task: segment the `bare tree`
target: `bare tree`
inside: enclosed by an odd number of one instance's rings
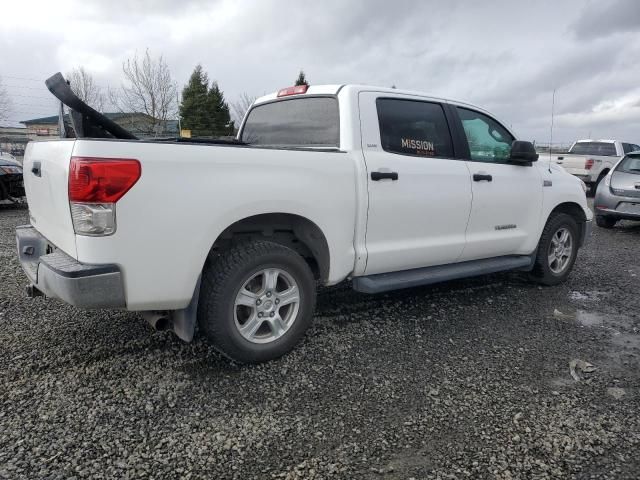
[[[0,78],[0,121],[7,121],[12,111],[12,103],[6,90],[2,84],[2,80]]]
[[[147,49],[141,59],[137,54],[123,62],[124,82],[119,89],[109,91],[110,100],[121,112],[136,113],[143,113],[149,116],[149,126],[150,132],[156,133],[165,128],[167,120],[177,118],[177,87],[171,76],[169,68],[162,56],[154,58]]]
[[[257,97],[250,95],[246,93],[242,93],[236,101],[231,103],[232,116],[236,126],[239,127],[245,115]]]
[[[78,67],[80,68],[73,69],[66,77],[70,84],[71,88],[78,97],[93,108],[101,112],[104,110],[105,96],[102,89],[95,81],[92,75],[83,68],[85,67]]]

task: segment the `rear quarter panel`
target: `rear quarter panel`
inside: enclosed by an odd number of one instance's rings
[[[330,249],[330,284],[343,279],[354,269],[354,228],[356,212],[355,163],[351,156],[342,152],[317,152],[185,144],[82,140],[77,142],[73,155],[138,159],[142,165],[141,179],[116,205],[117,232],[111,237],[76,237],[78,260],[87,263],[115,263],[120,265],[124,274],[128,310],[138,310],[183,308],[188,304],[210,248],[222,231],[238,220],[263,213],[289,213],[302,216],[312,221],[323,231]]]

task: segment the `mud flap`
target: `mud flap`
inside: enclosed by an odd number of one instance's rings
[[[186,342],[191,342],[194,336],[195,329],[197,318],[197,312],[200,289],[201,281],[201,277],[199,275],[192,298],[188,306],[183,309],[172,311],[170,316],[173,331],[179,338]]]

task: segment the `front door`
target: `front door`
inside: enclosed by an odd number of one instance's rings
[[[508,130],[486,114],[465,108],[456,107],[469,147],[469,157],[468,166],[471,178],[473,196],[472,209],[466,233],[466,245],[461,260],[465,261],[514,254],[530,255],[537,246],[543,199],[543,181],[541,173],[535,165],[528,166],[509,164],[511,144],[514,138]]]
[[[365,275],[457,262],[465,246],[465,231],[471,207],[471,182],[466,162],[455,157],[451,133],[442,105],[435,101],[426,101],[418,98],[395,96],[386,99],[382,93],[362,92],[359,97],[362,143],[367,171],[369,203],[366,238],[367,260]]]

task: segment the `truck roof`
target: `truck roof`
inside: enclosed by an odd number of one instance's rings
[[[450,103],[464,106],[468,106],[478,110],[490,113],[481,107],[470,103],[426,94],[423,92],[370,85],[358,84],[329,84],[327,85],[309,85],[307,92],[297,95],[336,95],[343,89],[348,89],[357,94],[362,91],[370,91],[400,95],[406,95],[420,97],[431,100]],[[255,99],[255,105],[278,99],[278,92],[274,92]]]

